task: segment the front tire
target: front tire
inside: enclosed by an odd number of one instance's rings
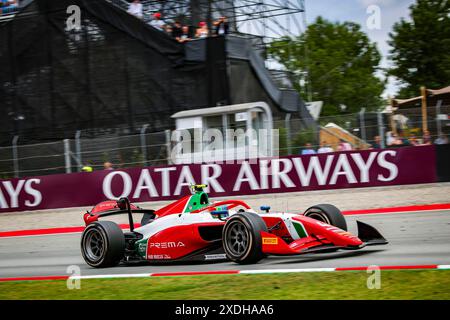
[[[305,211],[304,216],[318,220],[334,226],[339,228],[347,232],[347,224],[345,218],[341,212],[338,208],[330,204],[319,204],[309,208]]]
[[[254,213],[246,212],[233,215],[227,222],[223,230],[222,237],[224,250],[228,258],[233,261],[240,264],[247,264],[256,263],[264,257],[262,250],[262,242],[261,231],[267,232],[267,226],[261,217]]]
[[[125,238],[123,233],[119,226],[115,223],[110,221],[97,221],[87,226],[82,235],[81,242],[81,249],[83,257],[87,264],[93,267],[100,268],[116,266],[124,256],[125,248]]]

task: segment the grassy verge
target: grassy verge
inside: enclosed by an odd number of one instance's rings
[[[403,270],[399,271],[381,271],[381,288],[369,290],[367,286],[367,280],[370,275],[364,272],[304,273],[280,274],[241,275],[219,275],[183,277],[167,277],[112,279],[99,279],[81,280],[81,290],[67,290],[66,281],[56,281],[12,282],[0,283],[0,299],[153,299],[251,299],[389,299],[450,299],[450,271],[440,270]]]

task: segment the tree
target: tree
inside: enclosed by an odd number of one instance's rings
[[[384,90],[385,83],[375,75],[379,67],[381,56],[375,44],[370,42],[367,36],[358,24],[350,22],[338,23],[332,23],[319,16],[314,23],[309,25],[305,33],[296,38],[283,38],[269,44],[268,53],[275,59],[296,75],[295,87],[306,100],[308,96],[304,86],[297,84],[307,72],[311,84],[312,92],[312,99],[324,101],[322,115],[334,115],[343,113],[339,106],[344,104],[347,108],[345,112],[358,112],[363,107],[371,111],[382,105],[381,95]]]
[[[390,34],[391,39],[389,42],[392,48],[390,52],[390,59],[394,62],[394,67],[390,69],[389,74],[395,76],[403,86],[398,95],[404,98],[419,95],[420,90],[420,86],[436,89],[450,85],[450,6],[450,0],[418,0],[417,3],[410,7],[410,11],[411,21],[402,20],[394,25],[393,30]]]

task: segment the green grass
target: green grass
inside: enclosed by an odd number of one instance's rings
[[[174,277],[136,278],[116,279],[99,279],[81,280],[81,290],[68,290],[64,280],[48,281],[36,281],[6,282],[0,283],[0,299],[153,299],[215,299],[310,299],[314,300],[329,299],[450,299],[450,271],[442,270],[403,270],[399,271],[381,271],[381,288],[369,290],[367,286],[367,280],[370,275],[365,272],[300,273],[280,274],[192,276]]]

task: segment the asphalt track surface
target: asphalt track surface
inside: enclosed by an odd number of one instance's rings
[[[243,266],[228,262],[189,264],[140,265],[129,266],[121,265],[113,268],[101,269],[92,268],[85,264],[80,252],[80,234],[68,234],[22,237],[0,238],[0,278],[15,277],[68,275],[67,268],[71,265],[79,265],[82,275],[115,274],[138,274],[143,273],[230,270],[284,269],[353,267],[375,265],[386,266],[443,264],[450,265],[450,210],[440,211],[416,212],[351,216],[346,216],[350,232],[356,233],[356,220],[368,223],[378,229],[389,241],[389,245],[368,247],[355,251],[341,251],[333,253],[319,254],[310,254],[292,257],[269,257],[257,264]]]

